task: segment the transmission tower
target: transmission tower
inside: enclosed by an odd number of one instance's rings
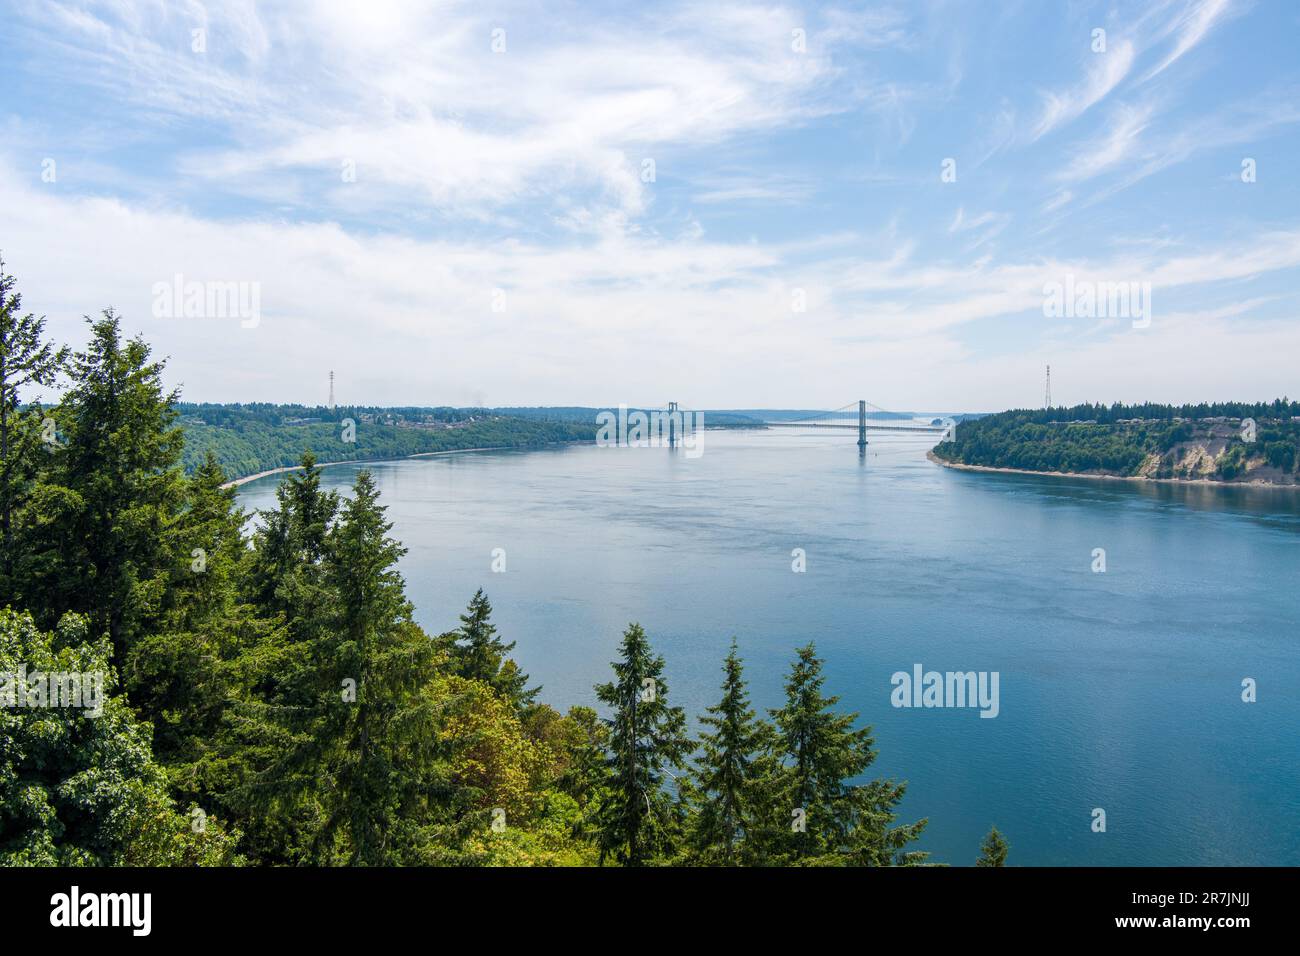
[[[334,373],[332,369],[329,373],[329,406],[332,411],[335,407],[334,384]]]
[[[1050,363],[1046,368],[1045,408],[1049,410],[1052,406],[1051,390],[1050,371]]]

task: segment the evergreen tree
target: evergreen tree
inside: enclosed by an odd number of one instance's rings
[[[276,489],[277,507],[260,512],[261,526],[254,532],[252,553],[247,559],[248,569],[244,576],[246,600],[283,627],[283,644],[251,663],[257,690],[253,701],[277,707],[312,708],[317,704],[312,683],[285,679],[285,675],[311,666],[311,649],[324,639],[339,600],[327,580],[326,562],[329,536],[339,514],[339,494],[322,489],[322,470],[311,452],[306,452],[298,471],[289,473]],[[261,746],[275,746],[266,740]]]
[[[236,504],[237,492],[234,487],[225,487],[226,477],[210,451],[203,462],[185,482],[183,511],[174,526],[170,543],[175,554],[165,606],[168,612],[167,624],[170,628],[192,630],[215,617],[231,617],[238,597],[236,590],[247,554],[243,530],[247,514]]]
[[[771,712],[776,728],[776,742],[781,754],[781,770],[773,772],[775,789],[782,789],[794,804],[786,811],[801,822],[783,843],[798,861],[838,854],[842,862],[873,866],[920,862],[923,857],[902,852],[902,847],[919,835],[926,821],[893,829],[894,809],[904,793],[904,786],[880,780],[856,786],[849,782],[864,773],[876,757],[871,728],[853,729],[858,714],[836,714],[833,709],[840,698],[823,695],[822,662],[811,643],[799,649],[786,686],[787,706]]]
[[[521,671],[508,654],[516,647],[515,642],[505,643],[498,637],[496,628],[490,621],[492,607],[481,587],[472,598],[465,614],[460,616],[461,627],[449,636],[453,641],[456,670],[460,676],[487,684],[522,713],[533,706],[540,688],[527,688],[529,676]]]
[[[66,348],[57,349],[43,341],[45,319],[21,312],[21,295],[16,290],[16,279],[4,271],[4,261],[0,257],[0,600],[15,597],[13,575],[16,556],[16,545],[13,524],[16,511],[25,499],[36,469],[37,442],[33,422],[23,423],[30,426],[19,431],[20,393],[26,386],[51,386],[65,364],[68,352]]]
[[[785,707],[771,711],[778,734],[778,743],[787,759],[794,806],[790,811],[800,810],[807,830],[791,843],[796,856],[813,855],[842,844],[848,833],[847,807],[844,800],[848,788],[845,781],[863,772],[875,758],[870,728],[853,730],[857,714],[837,715],[832,711],[840,698],[823,696],[822,661],[816,656],[814,644],[799,648],[786,685],[787,702]]]
[[[302,456],[300,469],[290,473],[277,488],[277,508],[261,511],[262,526],[254,535],[255,558],[251,574],[253,595],[260,605],[283,613],[289,618],[310,619],[321,599],[318,593],[328,533],[338,513],[339,498],[337,493],[322,490],[322,469],[316,465],[316,456],[309,450]],[[293,627],[297,637],[305,637],[301,627]]]
[[[668,706],[668,688],[663,678],[664,658],[654,655],[641,625],[632,623],[624,633],[621,649],[622,660],[612,662],[616,680],[596,687],[597,698],[609,707],[614,716],[605,721],[609,729],[609,749],[606,759],[606,785],[595,817],[601,861],[611,858],[624,865],[639,866],[672,852],[682,821],[682,806],[664,790],[664,775],[672,776],[672,769],[681,770],[690,749],[682,708]]]
[[[975,864],[979,867],[1004,867],[1009,849],[1008,845],[996,827],[992,827],[981,846],[981,855]]]
[[[764,743],[764,733],[751,708],[736,643],[734,638],[724,665],[723,695],[719,704],[709,707],[699,722],[713,731],[701,734],[700,753],[694,775],[694,788],[699,800],[691,841],[696,855],[703,861],[734,865],[740,861],[739,845],[751,822],[751,799],[756,777],[755,761]]]
[[[206,789],[203,768],[193,765],[211,753],[230,702],[255,670],[248,655],[264,658],[281,643],[273,620],[241,600],[241,582],[248,557],[242,532],[246,515],[235,503],[235,489],[224,487],[225,477],[211,454],[185,483],[185,507],[172,529],[172,574],[165,594],[164,611],[158,630],[138,638],[131,646],[124,671],[128,693],[138,712],[154,724],[154,753],[173,773],[173,782],[187,798],[202,800]]]
[[[339,500],[337,493],[321,491],[322,471],[313,452],[307,451],[302,458],[300,471],[290,474],[284,486],[291,521],[290,528],[291,539],[301,560],[307,563],[315,563],[325,556],[328,532],[338,509]]]
[[[312,863],[397,864],[417,853],[431,826],[438,826],[448,779],[445,748],[439,738],[439,720],[449,703],[428,692],[438,658],[435,644],[413,623],[397,563],[405,549],[388,534],[391,529],[369,471],[362,471],[324,543],[324,584],[331,596],[325,626],[309,641],[304,666],[290,681],[304,689],[310,705],[282,709],[293,741],[288,753],[259,780],[279,811],[293,811],[295,800],[306,799],[318,809],[318,823],[309,846]]]
[[[71,386],[55,414],[66,437],[55,450],[55,482],[63,498],[55,518],[46,528],[45,553],[37,561],[42,592],[37,603],[47,619],[55,619],[67,609],[88,614],[96,631],[107,631],[119,662],[125,649],[161,612],[167,582],[173,570],[166,542],[182,507],[184,490],[179,465],[184,437],[174,425],[176,394],[163,391],[161,363],[150,361],[150,347],[140,338],[122,341],[119,316],[107,309],[99,320],[88,320],[93,337],[86,351],[75,354],[70,370]]]

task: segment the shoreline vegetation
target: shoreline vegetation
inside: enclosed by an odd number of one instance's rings
[[[595,425],[571,421],[510,416],[493,410],[446,408],[310,407],[298,405],[248,404],[177,404],[176,412],[184,438],[183,466],[192,475],[211,453],[229,481],[242,483],[254,475],[276,474],[298,465],[307,452],[331,463],[379,462],[440,453],[490,449],[537,448],[564,443],[594,440]]]
[[[1203,478],[1190,479],[1182,478],[1154,478],[1143,476],[1129,476],[1091,472],[1075,472],[1047,471],[965,464],[942,459],[931,450],[926,453],[927,459],[940,466],[961,471],[997,474],[1013,474],[1040,477],[1064,478],[1189,486],[1232,487],[1256,489],[1265,488],[1283,490],[1300,490],[1300,483],[1278,483],[1259,480],[1250,481]]]
[[[192,474],[211,452],[230,482],[240,484],[296,467],[303,455],[309,451],[325,464],[379,462],[457,452],[535,448],[597,441],[599,409],[574,407],[538,408],[488,408],[277,405],[268,403],[228,404],[178,402],[176,408],[185,439],[183,462],[186,472]],[[744,414],[706,411],[705,430],[765,428],[764,423]]]
[[[431,457],[490,451],[539,449],[553,446],[589,443],[590,439],[571,439],[544,443],[537,445],[500,445],[452,449],[440,451],[419,452],[392,458],[350,459],[317,462],[318,467],[349,464],[364,465]],[[280,474],[300,471],[305,467],[301,464],[279,467],[240,477],[224,483],[221,488],[236,488],[254,481]]]
[[[959,423],[949,441],[940,442],[927,454],[932,462],[962,470],[1192,485],[1300,488],[1300,404],[1284,398],[1262,403],[1205,403],[1197,405],[1085,405],[1063,408],[1006,411]]]

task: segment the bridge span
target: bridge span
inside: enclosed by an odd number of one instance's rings
[[[951,425],[938,425],[909,422],[901,424],[879,424],[869,422],[867,415],[868,406],[879,412],[894,414],[869,403],[865,400],[859,400],[856,404],[856,421],[852,420],[854,402],[836,409],[815,414],[802,419],[764,422],[769,427],[851,429],[858,430],[858,446],[863,449],[868,444],[867,431],[943,435]]]
[[[886,431],[937,434],[943,434],[947,427],[921,424],[895,425],[881,425],[868,422],[865,427],[869,431]],[[858,429],[862,426],[854,423],[840,423],[793,421],[765,421],[764,425],[770,427],[813,428]]]
[[[823,412],[816,412],[800,419],[786,420],[765,420],[762,425],[772,428],[812,428],[858,430],[858,447],[863,450],[868,444],[867,431],[941,435],[946,435],[955,424],[951,419],[939,425],[907,420],[904,415],[886,410],[862,399],[835,409]],[[896,420],[901,420],[901,424],[881,424],[868,421],[868,408],[892,416]],[[694,413],[683,410],[677,402],[669,402],[664,410],[671,416]],[[675,444],[676,438],[672,423],[674,419],[669,417],[668,438],[670,444]]]

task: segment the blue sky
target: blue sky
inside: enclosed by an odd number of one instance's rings
[[[112,304],[169,359],[169,374],[191,400],[325,401],[328,369],[336,370],[339,401],[386,404],[660,404],[673,398],[690,407],[837,407],[862,396],[885,408],[984,410],[1040,403],[1044,364],[1051,363],[1057,402],[1294,398],[1300,339],[1300,8],[1289,2],[1158,0],[1146,3],[926,3],[847,5],[496,3],[2,3],[0,86],[0,248],[31,309],[47,314],[55,338],[82,342],[81,316]],[[179,274],[189,281],[257,284],[260,320],[154,315],[155,286]],[[1149,323],[1099,312],[1068,318],[1045,314],[1045,288],[1069,277],[1080,284],[1150,283]]]

